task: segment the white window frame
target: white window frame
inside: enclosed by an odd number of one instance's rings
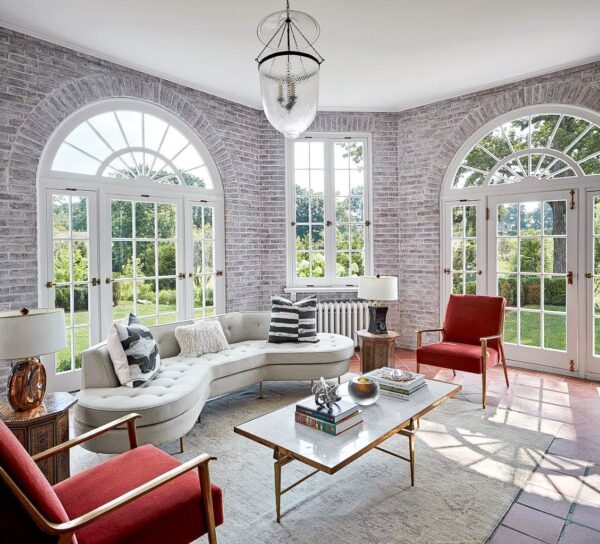
[[[600,371],[591,360],[586,332],[586,309],[589,304],[588,281],[584,275],[589,270],[589,264],[586,260],[590,253],[583,250],[586,245],[586,215],[585,211],[587,195],[600,190],[600,174],[582,175],[580,169],[574,169],[577,175],[573,177],[553,179],[539,179],[527,176],[517,183],[492,185],[484,183],[481,187],[453,188],[453,181],[460,164],[473,147],[488,133],[498,126],[523,116],[550,113],[555,113],[579,117],[600,125],[600,112],[578,106],[548,103],[516,109],[495,118],[481,127],[468,138],[456,153],[446,171],[440,195],[440,252],[441,258],[439,270],[441,275],[445,275],[443,270],[447,265],[449,240],[451,236],[447,207],[449,202],[473,202],[480,206],[484,216],[488,216],[492,213],[490,201],[498,196],[506,196],[523,195],[566,190],[574,190],[573,197],[579,215],[578,234],[579,259],[575,271],[576,299],[579,310],[578,316],[579,332],[577,357],[575,361],[575,371],[552,368],[552,372],[560,374],[598,379],[600,375]],[[482,257],[482,279],[478,278],[478,294],[494,294],[493,282],[488,279],[489,272],[488,259],[494,248],[490,248],[488,242],[491,220],[483,219],[483,229],[478,230],[477,241],[478,260]],[[442,278],[440,282],[440,318],[443,323],[448,296],[451,291],[451,284]],[[548,367],[534,363],[526,363],[509,359],[509,364],[536,370],[548,371]]]
[[[285,292],[292,293],[309,290],[333,292],[338,291],[356,291],[358,287],[358,278],[336,278],[335,273],[336,254],[335,237],[336,228],[335,205],[335,189],[332,144],[337,141],[359,141],[363,143],[364,173],[364,218],[366,223],[364,232],[365,252],[364,275],[373,274],[373,237],[372,158],[372,136],[368,133],[354,133],[308,132],[293,140],[286,140],[286,287]],[[325,221],[331,221],[331,227],[325,227],[325,252],[326,274],[324,278],[296,278],[296,259],[295,222],[294,143],[302,140],[313,141],[323,141],[325,145],[325,174],[324,187],[325,202],[324,207]]]
[[[45,285],[49,281],[53,281],[47,261],[48,245],[53,233],[47,231],[51,222],[51,201],[47,198],[53,191],[76,195],[80,191],[93,194],[96,207],[88,211],[90,224],[98,225],[96,238],[90,246],[90,251],[96,250],[96,270],[89,269],[89,276],[100,278],[100,283],[97,287],[100,301],[93,323],[99,323],[99,330],[91,334],[95,340],[105,338],[112,323],[112,284],[105,281],[112,278],[110,247],[112,235],[110,227],[102,228],[106,224],[110,225],[110,198],[171,202],[177,205],[177,235],[178,268],[177,273],[185,273],[185,278],[180,280],[184,287],[178,290],[178,303],[177,320],[193,319],[193,279],[189,277],[190,261],[185,253],[191,244],[191,226],[186,230],[183,225],[189,219],[188,208],[193,204],[214,207],[213,226],[215,231],[214,266],[216,273],[214,291],[214,314],[224,313],[226,300],[224,271],[225,262],[224,194],[220,176],[213,157],[195,132],[185,123],[163,107],[142,100],[120,98],[97,101],[76,111],[63,121],[50,137],[42,154],[37,173],[38,185],[38,254],[40,258],[38,266],[38,298],[40,307],[53,305],[54,292]],[[174,126],[195,146],[204,160],[212,180],[213,187],[207,188],[165,184],[144,179],[131,180],[51,170],[54,157],[60,146],[73,129],[89,118],[104,112],[123,109],[151,114]],[[72,390],[78,388],[80,369],[60,373],[53,380],[53,390]],[[44,359],[51,368],[55,359],[51,356]]]

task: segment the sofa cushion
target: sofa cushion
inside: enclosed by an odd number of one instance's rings
[[[210,367],[195,364],[193,359],[183,359],[171,358],[163,360],[161,368],[153,380],[139,388],[129,388],[124,386],[112,388],[97,388],[85,389],[79,392],[76,408],[76,418],[82,423],[92,427],[96,427],[133,412],[139,413],[142,417],[137,424],[141,427],[170,420],[195,406],[202,394],[207,395],[210,387]]]
[[[171,543],[175,544],[191,542],[207,531],[203,513],[198,472],[193,470],[121,507],[76,532],[80,544],[91,542],[96,544],[121,542],[131,544]],[[179,460],[151,445],[145,445],[123,453],[57,484],[54,488],[71,520],[100,506],[170,470],[181,465]],[[216,526],[223,523],[222,493],[220,488],[212,483],[211,492]]]
[[[229,345],[219,321],[215,320],[201,320],[190,325],[178,326],[175,330],[175,336],[181,348],[180,356],[189,358],[199,356],[208,353],[216,353],[228,349]]]

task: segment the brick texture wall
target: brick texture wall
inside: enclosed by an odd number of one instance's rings
[[[36,170],[44,145],[54,129],[72,112],[93,101],[110,97],[129,97],[147,100],[165,107],[190,125],[204,141],[217,164],[225,190],[227,310],[267,308],[270,294],[281,292],[285,285],[285,150],[283,137],[274,131],[259,111],[15,32],[0,27],[0,310],[37,306]],[[600,110],[600,64],[595,63],[397,113],[320,113],[310,130],[338,132],[368,132],[372,134],[375,260],[376,272],[400,276],[400,301],[390,309],[390,325],[401,332],[401,345],[414,346],[414,328],[439,324],[439,193],[445,172],[458,147],[478,128],[498,115],[522,106],[549,103],[573,104]],[[0,368],[0,391],[7,370]]]

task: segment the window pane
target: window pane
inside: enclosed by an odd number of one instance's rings
[[[520,294],[520,308],[540,309],[541,297],[541,276],[520,276],[520,283],[521,287]]]
[[[324,252],[311,252],[311,273],[312,277],[319,278],[325,277],[325,256]]]
[[[175,238],[176,234],[176,206],[169,204],[158,204],[157,208],[158,212],[157,223],[158,221],[158,237],[164,239]]]
[[[517,259],[518,239],[514,238],[498,238],[497,243],[497,270],[501,272],[517,272]]]
[[[518,311],[514,310],[505,310],[504,337],[504,341],[507,343],[511,343],[516,344],[518,341],[517,333],[518,329]]]
[[[539,202],[526,202],[520,204],[520,233],[522,236],[529,235],[537,235],[541,234],[541,207]]]
[[[162,313],[177,312],[177,304],[176,279],[172,279],[160,279],[158,283],[159,287],[159,291],[158,295],[159,299],[159,312]],[[174,316],[174,321],[176,320],[177,316]]]
[[[155,248],[154,242],[144,242],[136,242],[137,269],[138,267],[137,273],[142,276],[152,277],[156,275]]]
[[[309,198],[296,198],[296,223],[307,223],[309,220]]]
[[[56,286],[55,289],[55,301],[54,306],[57,308],[61,308],[64,310],[65,318],[65,322],[67,327],[71,327],[71,301],[70,286]]]
[[[457,294],[464,294],[464,273],[454,273],[452,276],[452,293]]]
[[[311,226],[311,249],[315,249],[324,250],[324,227],[319,225]]]
[[[541,272],[541,238],[521,238],[520,255],[521,260],[520,265],[521,272]]]
[[[70,263],[71,259],[70,242],[66,241],[54,241],[54,281],[57,283],[67,282],[71,281]]]
[[[566,238],[552,237],[544,237],[544,272],[549,273],[566,273],[566,253],[567,249],[566,244]]]
[[[500,204],[498,208],[497,234],[500,236],[516,236],[518,232],[517,219],[517,204]]]
[[[88,197],[83,197],[73,196],[71,199],[71,229],[73,238],[87,238],[88,226],[88,214],[87,209]]]
[[[152,280],[144,280],[136,282],[137,293],[136,304],[136,315],[141,316],[156,315],[157,311],[156,304],[156,282],[153,278]]]
[[[464,240],[453,240],[452,245],[452,270],[464,270]]]
[[[364,275],[364,253],[351,252],[351,277],[359,277]]]
[[[171,241],[172,242],[158,242],[158,275],[163,276],[176,275],[176,247],[175,242]]]
[[[324,199],[320,197],[315,197],[310,200],[311,212],[311,221],[314,223],[320,223],[324,222]]]
[[[111,205],[112,215],[112,234],[113,238],[132,238],[132,202],[130,201],[113,200]]]
[[[115,281],[113,284],[112,299],[113,297],[113,320],[120,320],[128,315],[135,312],[133,301],[134,299],[134,281]]]
[[[86,241],[75,240],[73,243],[73,253],[72,257],[73,261],[73,281],[79,282],[82,281],[88,281],[88,242]]]
[[[566,351],[566,316],[562,315],[544,314],[544,348]]]
[[[294,142],[294,169],[309,169],[309,142]]]
[[[537,312],[520,312],[520,342],[522,345],[529,346],[540,347],[541,343],[541,313]]]
[[[544,278],[544,308],[545,310],[566,312],[566,277],[546,276]]]
[[[310,190],[312,195],[324,195],[324,170],[310,170]]]
[[[336,254],[336,277],[350,277],[349,267],[350,259],[350,254],[347,252],[339,252],[339,250]]]
[[[135,209],[135,230],[137,238],[154,238],[155,234],[155,207],[153,203],[136,202]]]
[[[310,142],[310,169],[320,169],[324,168],[324,158],[325,146],[324,142]]]
[[[517,292],[517,274],[513,275],[498,275],[498,295],[505,298],[507,307],[518,307]]]
[[[133,255],[132,241],[112,241],[112,270],[114,278],[123,277],[133,277],[132,263]]]

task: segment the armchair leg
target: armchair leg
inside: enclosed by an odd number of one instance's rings
[[[209,471],[207,463],[204,463],[198,466],[200,480],[202,500],[207,529],[208,540],[209,544],[217,544],[217,540],[213,506],[210,481]]]
[[[484,410],[486,407],[486,390],[487,386],[486,375],[486,368],[484,365],[482,373],[482,406]],[[483,363],[486,363],[485,359]]]
[[[259,392],[258,399],[263,399],[263,381],[259,382]]]
[[[500,349],[500,353],[502,362],[505,379],[507,388],[509,387],[509,380],[507,370],[506,359],[504,349],[502,342],[500,342],[499,345]]]
[[[456,377],[456,372],[453,368],[452,373],[453,371],[453,376]]]
[[[69,533],[65,533],[59,536],[57,543],[58,544],[70,544],[72,540],[74,534],[75,533],[71,532]]]

